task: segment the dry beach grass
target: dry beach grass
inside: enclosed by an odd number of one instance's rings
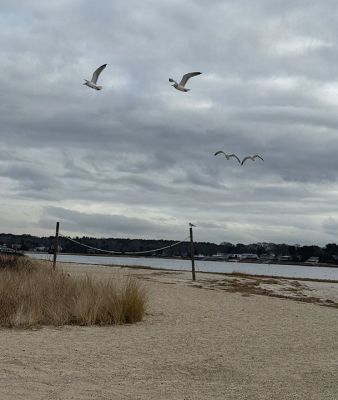
[[[103,282],[113,277],[132,276],[146,286],[149,294],[149,304],[144,320],[133,325],[97,326],[68,326],[60,328],[49,327],[35,330],[0,329],[0,399],[5,400],[83,400],[95,399],[190,400],[220,399],[235,400],[336,400],[338,392],[337,372],[338,350],[337,340],[338,326],[337,309],[313,304],[261,295],[228,291],[225,279],[240,279],[206,274],[197,274],[197,283],[191,284],[190,273],[68,264],[62,268],[73,277],[93,276]],[[309,282],[309,294],[328,299],[332,293],[337,293],[337,284],[320,283],[318,287]],[[294,286],[274,279],[261,285],[279,290]],[[305,283],[299,282],[305,292]]]
[[[96,325],[132,323],[142,320],[146,305],[146,293],[141,283],[130,277],[123,279],[109,279],[104,282],[96,280],[92,277],[86,276],[74,278],[60,269],[53,271],[50,264],[34,262],[24,257],[8,256],[0,255],[0,326],[26,328],[47,325],[59,326],[68,324],[83,325]]]

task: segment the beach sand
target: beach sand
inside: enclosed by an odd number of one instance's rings
[[[271,297],[270,289],[278,295],[282,293],[292,297],[303,295],[318,298],[318,302],[337,301],[338,284],[307,282],[300,282],[300,286],[289,281],[270,282],[249,284],[250,280],[242,280],[246,286],[267,288],[268,295],[251,294],[243,289],[235,290],[241,283],[242,278],[208,274],[197,274],[197,282],[192,285],[190,273],[113,267],[87,266],[70,264],[62,266],[72,275],[90,273],[102,279],[112,276],[133,274],[148,288],[149,297],[147,314],[142,322],[132,325],[101,327],[45,327],[34,330],[0,329],[0,400],[141,399],[173,399],[280,400],[338,400],[338,308],[280,298]]]

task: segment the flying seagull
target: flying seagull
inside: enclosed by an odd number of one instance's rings
[[[86,78],[85,80],[84,78],[85,82],[83,85],[85,85],[96,90],[101,90],[102,88],[102,86],[100,86],[96,85],[98,79],[102,71],[106,68],[107,64],[104,64],[102,65],[94,71],[93,75],[90,81],[89,82]]]
[[[239,158],[234,154],[227,154],[223,151],[219,150],[221,151],[218,151],[213,155],[217,156],[219,154],[224,154],[224,155],[228,161],[231,157],[232,157],[236,158],[239,164],[240,163],[241,163]]]
[[[184,75],[183,76],[180,82],[181,83],[178,83],[174,80],[171,78],[169,78],[169,82],[173,82],[175,84],[171,85],[178,90],[180,91],[187,92],[191,89],[184,88],[189,79],[195,76],[202,74],[201,72],[191,72]]]
[[[263,162],[264,160],[261,156],[257,155],[252,155],[254,156],[250,156],[244,157],[241,163],[241,165],[243,165],[245,161],[249,159],[253,161],[255,161],[255,158],[260,158]]]

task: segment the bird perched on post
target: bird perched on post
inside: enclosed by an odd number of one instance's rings
[[[169,78],[169,82],[173,82],[175,84],[171,85],[176,89],[183,92],[188,92],[190,89],[185,88],[185,86],[188,80],[193,77],[199,75],[203,73],[199,72],[191,72],[184,75],[183,76],[180,82],[181,83],[178,83],[174,80],[171,78]]]
[[[255,161],[255,158],[260,158],[263,162],[264,160],[261,156],[256,154],[256,155],[244,157],[241,163],[241,165],[243,165],[245,161],[249,159],[253,161]]]
[[[95,70],[90,81],[84,78],[85,82],[83,85],[85,85],[93,89],[97,90],[101,90],[103,86],[99,86],[96,84],[99,77],[102,71],[106,68],[107,64],[104,64]]]
[[[234,154],[227,154],[223,151],[219,150],[221,151],[218,151],[213,155],[217,156],[219,154],[224,154],[224,155],[228,161],[229,160],[230,160],[231,157],[236,158],[236,159],[240,165],[240,163],[241,163],[239,158]]]
[[[197,226],[189,222],[189,226],[191,227],[195,227]]]

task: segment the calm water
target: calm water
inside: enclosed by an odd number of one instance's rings
[[[315,279],[338,280],[338,268],[321,267],[311,266],[287,265],[265,264],[241,263],[210,261],[202,261],[196,260],[196,271],[225,273],[240,272],[252,275],[258,275],[281,276],[293,278],[310,278]],[[157,258],[127,257],[101,256],[66,255],[60,254],[57,261],[64,262],[70,262],[88,264],[123,265],[153,267],[162,269],[191,271],[191,264],[190,260],[165,259]],[[45,254],[41,254],[27,253],[27,255],[34,258],[51,260],[53,255]]]

